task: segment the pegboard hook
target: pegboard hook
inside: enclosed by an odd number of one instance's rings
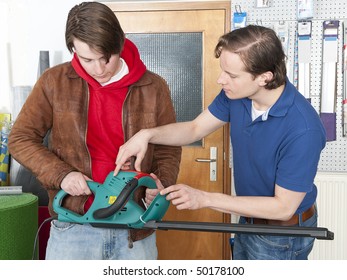
[[[263,23],[261,19],[257,19],[256,21],[256,25],[261,26],[263,25]]]
[[[241,5],[235,5],[235,9],[236,13],[241,14],[242,12]]]

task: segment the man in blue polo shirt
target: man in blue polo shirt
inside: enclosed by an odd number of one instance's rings
[[[285,55],[280,41],[273,30],[265,27],[251,25],[222,35],[215,49],[215,56],[220,59],[221,73],[217,82],[222,86],[222,90],[209,107],[193,121],[173,124],[155,128],[142,130],[121,147],[117,160],[116,174],[122,165],[133,155],[137,156],[135,167],[139,171],[141,161],[146,151],[148,143],[171,145],[185,145],[196,141],[230,122],[230,134],[233,151],[234,176],[236,196],[206,192],[181,184],[171,186],[160,191],[179,209],[192,209],[209,208],[227,213],[235,213],[240,216],[240,223],[247,223],[292,226],[317,226],[317,214],[315,206],[317,191],[314,181],[321,152],[325,146],[326,140],[325,130],[316,111],[311,105],[286,78]],[[246,234],[236,234],[233,251],[233,259],[307,259],[313,247],[314,238],[308,237],[265,236]],[[150,190],[148,196],[155,195],[157,191]],[[160,180],[157,180],[158,188],[161,188]]]

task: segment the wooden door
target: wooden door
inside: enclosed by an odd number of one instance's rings
[[[230,1],[205,1],[197,2],[104,2],[113,9],[126,33],[144,34],[163,33],[182,33],[193,32],[201,34],[202,38],[201,42],[202,46],[201,81],[202,89],[200,93],[201,103],[201,108],[200,112],[208,106],[221,89],[216,81],[220,72],[219,60],[214,57],[214,49],[219,37],[227,31],[230,24]],[[204,138],[199,144],[183,147],[182,159],[178,181],[199,189],[211,192],[219,192],[230,194],[229,143],[228,128],[224,127]],[[230,249],[229,242],[230,234],[203,232],[181,231],[172,230],[170,231],[157,231],[157,242],[159,253],[159,259],[230,259]],[[230,216],[214,211],[206,209],[194,211],[179,211],[171,205],[163,220],[173,221],[230,222]],[[212,174],[210,159],[211,151],[216,153],[216,173]],[[188,53],[181,53],[179,49],[177,55],[191,55]],[[160,75],[165,77],[164,73],[157,73]],[[188,90],[183,94],[190,94]]]

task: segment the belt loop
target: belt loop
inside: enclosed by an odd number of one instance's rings
[[[302,213],[299,213],[298,216],[298,225],[301,226],[302,226]]]

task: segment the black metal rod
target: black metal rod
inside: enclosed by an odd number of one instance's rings
[[[333,240],[334,238],[334,233],[328,230],[327,228],[315,227],[287,226],[279,226],[251,224],[236,224],[232,223],[228,224],[224,223],[196,222],[167,221],[148,221],[144,226],[144,228],[162,230],[174,230],[197,231],[215,232],[238,233],[250,234],[269,235],[296,236],[318,238],[316,239]]]

